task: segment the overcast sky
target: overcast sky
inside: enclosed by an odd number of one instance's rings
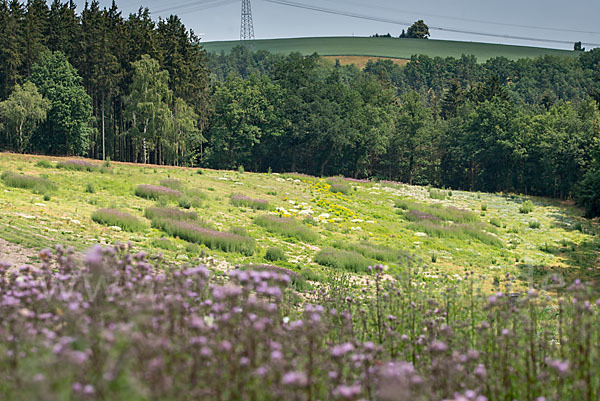
[[[401,22],[399,24],[361,19],[270,3],[265,0],[251,0],[256,38],[327,36],[368,36],[375,33],[398,35],[407,26],[402,23],[423,19],[431,27],[445,28],[447,30],[431,29],[431,38],[500,43],[571,49],[574,41],[582,41],[587,48],[600,47],[600,0],[506,0],[502,1],[478,0],[441,0],[406,2],[394,0],[288,0],[297,3],[381,19]],[[154,18],[177,14],[183,21],[206,41],[239,39],[241,0],[174,0],[170,1],[152,0],[117,0],[118,7],[127,15],[142,6],[149,8]],[[564,41],[568,43],[532,41],[511,38],[505,36],[534,38],[547,40]],[[496,34],[504,37],[482,36],[474,33]],[[101,5],[110,5],[110,0],[100,0]],[[471,33],[448,32],[448,29],[466,31]],[[84,1],[78,0],[80,12]]]

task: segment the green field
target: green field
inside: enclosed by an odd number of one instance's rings
[[[198,258],[219,270],[226,270],[237,264],[274,264],[317,278],[335,270],[351,272],[364,271],[366,264],[383,263],[395,269],[397,254],[410,255],[425,264],[432,277],[460,274],[466,268],[494,276],[510,272],[526,281],[534,274],[539,280],[550,271],[560,271],[569,277],[585,275],[594,280],[598,255],[596,225],[581,217],[579,209],[551,200],[533,197],[533,211],[521,213],[526,197],[429,189],[401,184],[345,181],[283,174],[257,174],[245,172],[198,169],[112,163],[110,167],[90,171],[56,168],[59,158],[0,154],[0,170],[44,178],[54,184],[49,191],[15,187],[0,180],[0,239],[32,251],[59,244],[71,245],[81,252],[96,243],[110,244],[116,241],[131,241],[136,249],[162,253],[170,261],[192,260]],[[145,209],[156,206],[177,208],[184,206],[198,215],[194,223],[222,232],[241,231],[256,242],[253,253],[192,244],[146,219]],[[182,202],[172,198],[153,200],[134,195],[139,184],[159,185],[162,180],[164,185],[176,186],[190,198]],[[99,224],[91,215],[101,208],[111,208],[128,213],[139,220],[132,229]],[[251,199],[268,201],[267,210],[231,201],[232,194],[240,194]],[[269,247],[279,247],[285,255],[285,261],[272,262],[265,258]],[[266,222],[255,219],[266,214],[272,217]],[[181,233],[181,237],[189,239],[189,233]],[[340,260],[339,265],[330,265],[332,261]],[[315,257],[322,249],[327,253]]]
[[[254,50],[266,50],[276,53],[284,53],[299,52],[306,55],[314,53],[324,56],[365,56],[410,59],[412,55],[423,54],[433,57],[451,57],[460,58],[463,54],[470,55],[475,55],[479,62],[484,62],[490,58],[502,56],[512,60],[529,57],[535,57],[545,55],[574,56],[578,53],[573,51],[532,47],[470,42],[438,40],[350,37],[314,37],[307,38],[265,39],[251,41],[250,48]],[[228,52],[234,47],[240,45],[241,41],[220,41],[203,43],[206,50],[210,52]]]

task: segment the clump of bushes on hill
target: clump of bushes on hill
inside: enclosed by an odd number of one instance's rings
[[[307,227],[302,225],[292,218],[287,218],[270,215],[263,215],[255,218],[254,223],[265,228],[269,231],[275,233],[292,238],[295,238],[307,242],[314,242],[319,238],[318,234]]]
[[[444,200],[448,197],[450,193],[446,191],[435,189],[431,188],[433,189],[429,189],[429,195],[431,199]]]
[[[405,252],[382,245],[377,244],[367,241],[357,242],[353,243],[341,241],[337,241],[332,244],[334,248],[356,252],[367,258],[382,262],[387,262],[398,263],[400,259],[408,256],[409,255]]]
[[[68,160],[62,161],[56,164],[56,168],[62,169],[80,171],[94,172],[99,171],[105,171],[106,169],[96,164],[84,160],[74,159],[72,160]]]
[[[474,239],[479,241],[485,244],[497,247],[502,247],[503,245],[502,241],[497,237],[483,230],[484,227],[490,231],[495,228],[491,225],[486,227],[481,224],[463,224],[441,225],[427,220],[419,222],[414,222],[407,227],[413,231],[424,232],[433,237],[442,238],[453,238],[465,240]]]
[[[272,262],[277,261],[284,261],[287,259],[283,250],[279,247],[273,246],[275,247],[269,247],[266,252],[265,257],[265,259]]]
[[[346,195],[347,194],[351,192],[351,186],[341,177],[331,177],[326,180],[327,182],[330,186],[330,192],[335,193],[341,193]]]
[[[143,230],[147,227],[142,221],[135,216],[117,209],[109,208],[104,208],[96,211],[92,214],[91,219],[95,222],[103,225],[112,226],[116,226],[126,231],[134,232]]]
[[[188,222],[179,220],[167,219],[156,219],[152,221],[152,226],[160,229],[171,236],[178,237],[186,241],[204,245],[211,249],[217,249],[226,252],[237,252],[249,256],[253,255],[255,250],[255,240],[250,237],[219,231],[206,227],[206,223],[200,222]]]
[[[232,194],[230,198],[232,204],[238,207],[242,206],[245,207],[249,207],[253,209],[262,210],[268,210],[270,206],[268,200],[262,199],[254,199],[246,196],[242,194]]]
[[[177,200],[183,196],[183,192],[162,186],[150,185],[142,184],[137,186],[135,191],[135,195],[146,199],[155,200]]]
[[[49,161],[45,160],[41,160],[35,163],[35,167],[46,168],[54,168],[54,166]]]
[[[9,187],[27,189],[37,194],[46,194],[56,189],[55,184],[45,178],[41,177],[22,174],[17,174],[7,171],[2,174],[1,178],[5,185]]]
[[[183,208],[188,209],[192,207],[196,208],[200,208],[204,206],[205,202],[204,201],[208,198],[207,194],[200,190],[196,189],[189,189],[185,191],[183,196],[179,200],[179,206]]]
[[[158,248],[171,251],[176,251],[177,249],[177,245],[170,240],[166,238],[155,238],[151,241],[151,245],[157,248]]]
[[[526,200],[521,206],[520,205],[519,212],[523,214],[528,214],[534,211],[534,207],[533,203],[529,200]]]
[[[177,208],[171,207],[150,207],[145,209],[144,216],[151,220],[160,219],[183,220],[197,220],[197,213],[193,212],[185,211]]]
[[[405,211],[404,215],[407,220],[414,221],[422,220],[424,218],[432,220],[439,220],[450,221],[458,223],[477,222],[479,221],[479,217],[474,213],[470,211],[461,209],[451,206],[447,207],[437,204],[425,204],[406,199],[397,199],[395,202],[395,207]]]
[[[169,179],[164,179],[160,180],[160,186],[161,186],[181,191],[184,189],[184,186],[179,180],[175,179],[167,178]]]
[[[371,259],[366,258],[358,252],[333,248],[324,248],[315,255],[313,259],[318,264],[344,270],[349,272],[358,273],[367,271],[368,267],[377,264],[377,262]]]

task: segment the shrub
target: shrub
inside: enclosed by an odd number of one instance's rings
[[[529,200],[528,200],[524,202],[519,209],[519,212],[523,214],[527,214],[532,212],[534,208],[533,203]]]
[[[237,235],[232,233],[222,232],[205,227],[198,224],[178,220],[166,219],[156,219],[152,221],[152,226],[162,230],[169,235],[178,237],[187,241],[204,245],[211,249],[217,249],[226,252],[238,252],[250,256],[254,253],[255,247],[255,242],[253,238]]]
[[[83,160],[74,159],[72,160],[68,160],[57,163],[56,167],[60,169],[93,172],[102,170],[99,165]]]
[[[179,180],[175,179],[169,179],[171,178],[167,179],[164,179],[160,180],[160,186],[166,187],[175,190],[179,190],[179,191],[183,190],[183,185]]]
[[[313,261],[321,265],[341,269],[351,272],[357,273],[360,272],[366,272],[368,267],[377,264],[377,261],[367,259],[364,256],[357,252],[337,249],[333,248],[324,248],[316,254]]]
[[[481,205],[481,210],[483,211],[487,211],[487,204],[483,203]]]
[[[208,199],[208,195],[204,192],[201,190],[193,188],[192,188],[185,190],[185,195],[189,197],[194,197],[199,199],[204,200]]]
[[[301,269],[300,274],[303,277],[307,280],[312,281],[318,282],[327,280],[326,279],[326,277],[325,277],[317,271],[316,270],[309,267],[305,267]]]
[[[117,209],[107,208],[96,210],[90,218],[95,222],[103,225],[120,227],[124,230],[132,232],[143,230],[147,227],[140,219],[126,212],[121,211]]]
[[[145,209],[144,216],[151,220],[160,219],[183,220],[197,220],[198,215],[194,212],[183,211],[177,208],[169,207],[150,207]]]
[[[529,228],[534,229],[538,229],[542,226],[541,225],[538,221],[533,220],[529,222]]]
[[[190,209],[192,206],[192,200],[186,196],[182,196],[178,201],[179,208],[180,207],[186,209]]]
[[[446,199],[448,195],[447,192],[441,190],[433,189],[429,189],[429,194],[430,198],[435,199],[441,200],[445,200]]]
[[[276,233],[289,237],[296,238],[302,241],[309,242],[315,242],[319,237],[319,235],[307,227],[300,225],[294,218],[286,218],[269,215],[263,215],[255,218],[254,223],[267,229],[268,231]]]
[[[350,243],[342,241],[333,242],[333,247],[340,249],[357,252],[367,258],[383,262],[389,262],[398,263],[400,259],[407,256],[408,253],[382,245],[372,243],[368,241],[364,241],[356,243]]]
[[[414,231],[424,232],[433,237],[442,238],[475,239],[483,243],[493,246],[500,247],[503,245],[501,240],[495,236],[482,230],[483,226],[474,224],[463,224],[441,225],[428,221],[422,221],[424,222],[411,224],[408,228]]]
[[[177,251],[177,245],[170,240],[166,238],[156,238],[151,241],[151,245],[157,248],[173,251]]]
[[[46,160],[41,160],[36,163],[35,164],[36,167],[45,168],[52,168],[54,167],[51,163]]]
[[[5,185],[9,187],[28,189],[38,194],[43,194],[52,191],[56,188],[54,184],[46,178],[21,174],[17,174],[6,171],[2,174],[1,178]]]
[[[209,198],[204,192],[194,189],[185,190],[185,194],[179,199],[179,206],[183,208],[188,209],[192,207],[196,208],[200,208],[204,206],[204,200]]]
[[[351,186],[340,177],[331,177],[327,179],[327,182],[330,186],[330,192],[334,193],[338,193],[347,194],[351,191]]]
[[[283,261],[287,260],[287,259],[283,250],[279,247],[269,247],[266,252],[265,257],[266,260],[271,261],[279,261],[279,260]]]
[[[94,186],[93,183],[89,183],[86,185],[85,192],[88,193],[95,193],[96,191]]]
[[[502,224],[500,220],[493,218],[491,219],[490,220],[490,224],[491,224],[499,228],[502,227]]]
[[[180,191],[176,190],[166,187],[162,186],[149,185],[141,184],[143,185],[138,185],[135,191],[135,195],[144,198],[153,200],[157,200],[161,199],[166,200],[175,200],[180,198],[184,194]]]
[[[244,236],[249,236],[248,232],[247,231],[244,227],[231,227],[229,230],[229,232],[237,235]]]
[[[479,222],[479,217],[473,212],[457,208],[452,206],[446,207],[435,204],[430,205],[421,203],[406,199],[399,199],[395,201],[395,207],[396,207],[409,212],[404,215],[406,219],[410,221],[429,220],[438,220],[451,221],[459,223],[475,222]]]
[[[231,194],[231,203],[239,208],[241,206],[248,207],[259,210],[269,210],[269,201],[262,199],[253,199],[244,195],[240,194]]]

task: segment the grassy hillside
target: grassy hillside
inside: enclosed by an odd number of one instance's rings
[[[253,50],[267,50],[277,53],[299,52],[303,54],[311,54],[315,52],[323,56],[361,56],[384,57],[407,59],[416,54],[424,54],[434,57],[460,57],[464,54],[476,56],[479,62],[483,62],[490,58],[502,56],[512,60],[529,57],[535,57],[543,55],[574,56],[576,52],[564,50],[531,47],[469,42],[437,40],[401,39],[387,38],[342,37],[315,37],[307,38],[267,39],[253,41],[251,45]],[[210,52],[228,52],[234,47],[240,44],[240,41],[222,41],[220,42],[208,42],[203,44],[206,50]]]
[[[135,248],[163,254],[170,261],[200,259],[220,271],[237,264],[269,263],[294,270],[315,281],[334,270],[361,273],[369,264],[382,263],[393,269],[399,256],[414,257],[428,267],[431,277],[459,274],[466,268],[498,277],[510,271],[523,280],[542,279],[549,271],[559,271],[569,276],[585,274],[594,280],[597,254],[596,227],[581,217],[578,210],[550,200],[534,199],[531,206],[524,197],[437,190],[392,183],[372,183],[333,179],[326,180],[304,176],[206,170],[160,167],[113,163],[109,168],[69,165],[64,159],[4,154],[0,157],[0,171],[7,172],[0,183],[0,238],[23,247],[37,250],[60,243],[84,250],[96,243],[108,244],[117,241],[131,241]],[[196,213],[195,220],[165,223],[156,219],[157,205]],[[197,236],[205,235],[204,230],[216,230],[237,240],[243,238],[242,245],[209,245]],[[139,184],[174,187],[157,200],[148,195],[154,187],[137,188]],[[273,247],[279,247],[285,257],[276,261],[266,252]],[[169,216],[184,221],[190,215],[170,210]],[[23,175],[37,177],[18,187]],[[118,227],[123,212],[131,215]],[[119,210],[107,214],[105,208]]]

